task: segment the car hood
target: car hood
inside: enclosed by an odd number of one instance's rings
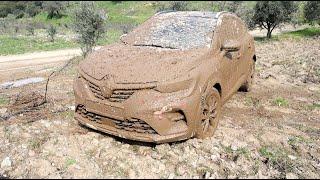
[[[189,50],[168,49],[166,48],[143,46],[135,46],[120,44],[115,44],[113,45],[106,46],[91,54],[79,65],[81,70],[82,71],[93,78],[100,80],[106,76],[112,77],[116,83],[137,83],[160,82],[176,79],[187,73],[192,69],[201,63],[201,56],[205,55],[209,48],[205,48]]]

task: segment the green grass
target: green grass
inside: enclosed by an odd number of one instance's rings
[[[98,7],[103,9],[107,11],[108,17],[107,21],[113,23],[130,23],[139,24],[143,22],[150,17],[155,13],[155,9],[152,3],[144,2],[124,1],[120,3],[116,3],[108,1],[98,1],[97,4]]]
[[[307,111],[308,110],[320,109],[320,104],[316,103],[311,104],[313,105],[307,105],[306,109],[307,107]],[[1,103],[0,102],[0,104],[1,104]]]
[[[19,54],[30,52],[43,51],[47,51],[60,49],[80,47],[80,45],[73,41],[68,41],[64,39],[60,38],[56,38],[56,39],[53,43],[48,40],[43,38],[27,36],[21,37],[13,37],[4,35],[0,35],[0,55]],[[119,41],[119,37],[123,34],[120,30],[114,29],[109,29],[103,36],[103,37],[98,40],[97,45],[104,45],[113,43]]]
[[[78,47],[78,45],[74,42],[67,41],[62,39],[57,39],[53,42],[49,42],[49,40],[36,38],[26,37],[13,37],[15,38],[8,36],[0,35],[0,55],[17,54],[25,53],[27,52],[44,51],[60,49]]]
[[[225,153],[226,153],[231,157],[233,158],[231,159],[236,159],[239,158],[237,157],[241,155],[243,156],[247,159],[249,159],[250,155],[250,153],[248,149],[244,147],[237,148],[236,150],[232,150],[231,145],[229,146],[223,146],[223,147],[225,151]]]
[[[299,143],[303,143],[307,144],[312,143],[312,141],[305,138],[301,136],[291,136],[293,137],[289,137],[287,142],[288,142],[289,145],[294,146],[295,146]]]
[[[283,106],[288,106],[288,101],[285,99],[281,97],[276,98],[273,102],[273,104],[280,107]]]
[[[266,158],[266,164],[271,166],[281,172],[282,176],[286,174],[288,172],[292,172],[294,168],[296,163],[295,163],[287,157],[289,155],[287,151],[283,149],[279,148],[273,148],[268,146],[264,146],[259,149],[259,151],[260,155],[265,158]]]
[[[66,167],[70,166],[74,164],[76,164],[76,160],[71,158],[68,158],[66,161]]]
[[[311,27],[307,28],[300,30],[289,32],[284,33],[280,36],[286,37],[287,36],[296,38],[311,37],[316,36],[320,36],[320,28],[314,27]]]
[[[29,142],[29,146],[31,147],[31,149],[35,150],[39,149],[41,145],[41,141],[38,139],[34,140],[30,140]]]
[[[260,100],[259,99],[255,97],[247,96],[245,99],[244,104],[247,106],[255,106],[256,107],[260,105]]]
[[[100,45],[104,45],[113,43],[119,41],[119,39],[122,34],[123,33],[119,30],[115,29],[110,29],[106,32],[107,33],[103,35],[103,37],[98,40],[97,44]]]
[[[72,21],[70,16],[66,15],[64,15],[60,18],[56,18],[48,19],[47,16],[48,15],[47,12],[42,12],[38,14],[33,18],[34,23],[35,22],[39,22],[43,23],[47,25],[51,24],[57,26],[61,26],[66,24],[70,24],[71,22]]]
[[[7,97],[1,96],[0,97],[0,106],[7,105],[9,103],[9,99]]]
[[[61,114],[64,118],[69,119],[73,119],[74,117],[74,111],[70,111],[72,110],[68,111],[70,110],[61,112]]]
[[[283,33],[278,35],[272,35],[272,36],[271,40],[264,36],[265,37],[254,37],[255,40],[260,42],[269,41],[279,41],[285,39],[296,39],[298,40],[302,38],[314,37],[315,36],[320,36],[320,28],[318,27],[309,27],[307,28],[306,28],[299,30],[288,32]]]

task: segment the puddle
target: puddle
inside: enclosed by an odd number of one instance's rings
[[[45,80],[45,78],[39,77],[32,77],[34,78],[19,79],[21,80],[7,82],[0,84],[0,89],[7,89],[11,88],[20,87],[28,84],[41,82]]]

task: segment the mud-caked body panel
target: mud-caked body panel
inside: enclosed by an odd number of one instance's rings
[[[120,43],[106,46],[88,56],[79,66],[79,75],[74,82],[76,109],[75,118],[81,123],[94,129],[128,139],[160,143],[186,139],[195,136],[200,121],[203,116],[201,101],[207,88],[215,88],[221,95],[221,105],[236,92],[248,76],[254,54],[253,38],[248,34],[245,24],[236,16],[228,13],[211,13],[191,12],[189,17],[187,12],[170,12],[173,14],[155,15],[156,21],[152,17],[135,30]],[[176,42],[172,43],[168,40],[174,38],[171,31],[163,31],[156,26],[165,24],[173,30],[178,29],[187,36],[189,29],[190,18],[201,19],[200,22],[208,22],[204,25],[211,26],[212,31],[208,33],[208,26],[199,31],[210,37],[198,43],[196,47],[190,46],[184,46],[180,48],[181,44]],[[156,30],[146,32],[146,34],[163,34],[167,37],[166,42],[156,43],[155,39],[143,38],[143,32],[148,26]],[[165,21],[167,16],[172,18],[175,14],[184,18],[185,25],[181,28],[175,28],[180,24],[175,20]],[[186,43],[190,42],[191,37],[183,39]],[[198,22],[190,24],[199,26]],[[179,41],[180,36],[174,41]],[[161,46],[165,43],[167,47]]]

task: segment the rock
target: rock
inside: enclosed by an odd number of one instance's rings
[[[56,171],[56,167],[55,169],[48,160],[42,159],[30,159],[30,168],[32,168],[37,169],[36,174],[41,177],[45,177],[55,172]]]
[[[164,164],[162,163],[160,164],[159,165],[159,172],[165,171],[165,167],[166,168]]]
[[[73,111],[75,110],[75,106],[68,106],[68,110],[69,109]]]
[[[258,179],[269,179],[269,177],[264,175],[261,171],[260,169],[258,172]]]
[[[172,179],[176,176],[172,173],[171,173],[168,178],[168,179]]]
[[[316,86],[312,86],[307,89],[314,92],[316,92],[320,89]]]
[[[49,128],[51,126],[51,122],[50,122],[46,120],[41,120],[41,123],[47,128]]]
[[[61,112],[66,111],[66,108],[61,105],[54,105],[54,106],[51,111],[52,112]]]
[[[151,155],[152,158],[158,160],[160,160],[162,158],[162,154],[161,156],[160,154],[156,152],[152,152]]]
[[[0,114],[5,114],[7,110],[7,108],[1,108],[0,110]]]
[[[182,175],[186,172],[186,170],[184,166],[179,166],[177,169],[177,174],[181,176]]]
[[[257,75],[262,79],[267,79],[271,77],[272,78],[277,79],[276,76],[275,76],[272,74],[265,72],[261,72]]]
[[[233,143],[231,146],[231,148],[234,152],[235,151],[239,148],[238,147],[237,145]]]
[[[54,173],[56,174],[51,174],[47,177],[45,178],[52,179],[62,179],[62,178],[59,173]]]
[[[12,163],[10,157],[6,157],[1,163],[1,168],[4,168],[11,167]]]
[[[290,155],[287,156],[292,160],[296,160],[297,158],[297,157]]]
[[[211,172],[207,172],[206,171],[205,176],[204,178],[207,179],[209,178],[211,174],[209,173]]]
[[[136,178],[136,174],[134,170],[133,169],[129,169],[129,170],[128,174],[130,179],[135,179]]]
[[[168,152],[171,148],[169,144],[160,144],[162,145],[158,145],[157,144],[156,149],[159,153],[163,153]]]
[[[75,164],[74,167],[75,169],[80,170],[82,169],[79,165]]]
[[[218,179],[219,175],[216,173],[218,172],[214,172],[214,174],[213,172],[209,178],[210,179]]]
[[[210,156],[210,159],[215,163],[220,164],[220,159],[221,159],[219,154],[214,154]]]
[[[200,147],[200,146],[198,142],[199,141],[193,141],[192,144],[193,147],[197,149]]]
[[[292,173],[288,173],[287,175],[286,173],[286,179],[298,179],[298,176],[296,174]]]
[[[35,156],[35,152],[32,150],[30,150],[28,154],[30,154],[28,155],[32,157]]]

